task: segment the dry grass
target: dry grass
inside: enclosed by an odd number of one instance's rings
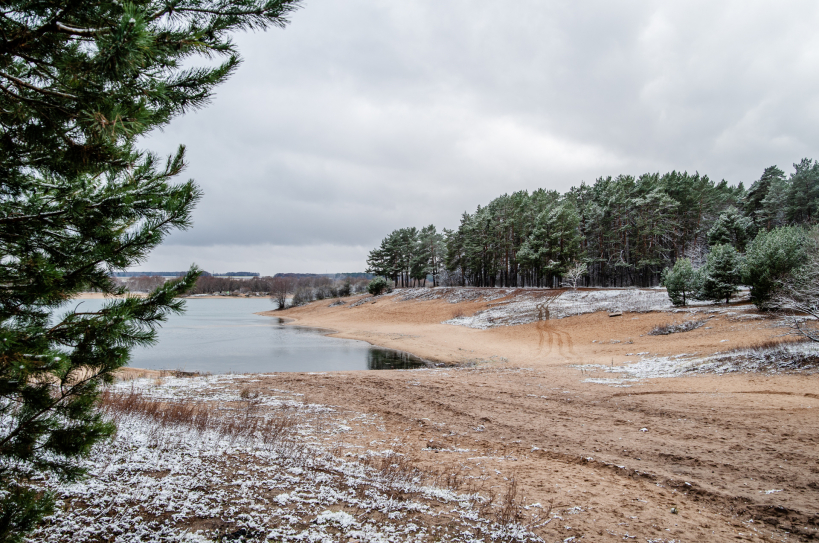
[[[499,491],[487,487],[488,479],[471,477],[465,474],[463,465],[458,464],[439,468],[422,467],[408,452],[409,448],[401,443],[382,455],[368,455],[358,461],[378,473],[378,480],[386,484],[390,498],[395,499],[405,498],[411,494],[403,490],[414,484],[424,484],[457,492],[468,497],[470,504],[477,509],[479,515],[494,522],[503,529],[512,529],[516,526],[520,526],[527,530],[534,531],[549,521],[552,507],[536,512],[528,512],[525,506],[525,497],[520,495],[516,475],[511,477],[505,487]]]
[[[795,339],[776,338],[770,340],[742,347],[738,347],[718,354],[714,359],[719,362],[728,362],[737,366],[750,366],[756,371],[771,371],[782,372],[812,370],[819,369],[819,355],[814,347],[815,343],[805,338]]]
[[[236,416],[226,417],[219,412],[218,406],[205,402],[183,401],[166,401],[149,398],[139,391],[133,390],[125,393],[105,391],[102,400],[102,407],[116,423],[121,417],[135,415],[152,421],[159,430],[182,427],[194,430],[201,435],[207,432],[213,432],[221,438],[228,438],[231,442],[253,440],[259,438],[264,446],[269,447],[281,445],[287,442],[292,445],[294,430],[298,422],[291,410],[284,408],[263,416],[256,415],[257,402],[247,401],[243,412]]]

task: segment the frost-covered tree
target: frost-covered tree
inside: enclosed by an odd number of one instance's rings
[[[791,310],[793,313],[790,318],[791,325],[797,334],[814,341],[819,342],[819,329],[815,326],[819,318],[819,229],[814,228],[807,240],[807,258],[804,264],[787,275],[777,284],[777,288],[772,300],[773,304],[783,309]]]
[[[588,272],[588,268],[586,263],[575,263],[574,265],[570,266],[563,276],[563,278],[568,285],[574,290],[576,290],[579,282]]]
[[[807,233],[802,227],[783,227],[767,231],[761,231],[748,245],[742,271],[742,281],[751,288],[751,300],[760,308],[766,307],[779,281],[805,263],[808,257],[808,248],[810,244]]]
[[[169,282],[145,297],[108,301],[100,311],[69,310],[63,305],[82,290],[95,289],[109,295],[125,293],[109,279],[109,273],[137,264],[174,229],[187,228],[200,191],[193,181],[174,182],[185,166],[183,146],[165,160],[135,147],[137,139],[168,124],[173,117],[208,104],[215,86],[228,78],[241,62],[230,32],[281,25],[296,3],[288,0],[134,0],[130,1],[8,0],[0,13],[0,339],[0,540],[20,540],[53,506],[52,496],[28,485],[34,476],[47,472],[69,481],[84,473],[76,460],[88,454],[92,446],[113,433],[114,427],[97,410],[100,387],[111,380],[113,372],[127,363],[131,347],[153,343],[156,326],[170,313],[183,309],[176,297],[194,285],[198,272],[195,268],[178,281]],[[196,56],[222,61],[194,67]]]

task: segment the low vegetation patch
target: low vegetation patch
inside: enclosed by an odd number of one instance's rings
[[[655,326],[647,335],[667,335],[671,334],[691,331],[701,327],[708,321],[705,320],[691,320],[680,323],[671,323]]]
[[[713,357],[711,363],[720,368],[722,372],[745,371],[773,372],[778,373],[812,371],[819,370],[819,350],[813,342],[805,340],[806,341],[771,341],[743,348],[739,348],[723,353],[719,353]]]

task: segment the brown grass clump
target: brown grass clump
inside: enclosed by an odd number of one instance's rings
[[[230,417],[222,415],[214,405],[203,402],[185,401],[168,401],[152,399],[135,390],[124,393],[105,391],[102,400],[102,407],[116,422],[125,415],[135,415],[148,419],[157,424],[160,429],[183,427],[193,430],[200,434],[207,432],[214,432],[220,437],[233,441],[259,438],[264,446],[278,445],[290,440],[297,422],[295,415],[288,409],[281,409],[268,416],[254,416],[254,402],[249,402],[243,413]]]
[[[758,342],[743,346],[733,348],[725,352],[726,354],[739,353],[743,353],[749,351],[759,352],[761,353],[771,351],[782,351],[786,346],[795,345],[811,342],[804,338],[796,338],[780,337],[766,340],[767,341]]]

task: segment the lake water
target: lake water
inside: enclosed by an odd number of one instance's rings
[[[158,333],[158,343],[150,348],[134,348],[129,366],[150,369],[164,369],[218,373],[283,372],[305,372],[384,369],[403,369],[426,367],[422,360],[410,354],[376,347],[362,341],[325,337],[325,331],[314,328],[284,325],[280,319],[257,315],[253,313],[270,310],[275,307],[269,299],[194,299],[186,299],[186,312],[181,315],[171,315]],[[102,307],[104,300],[82,300],[81,310],[93,310]]]

